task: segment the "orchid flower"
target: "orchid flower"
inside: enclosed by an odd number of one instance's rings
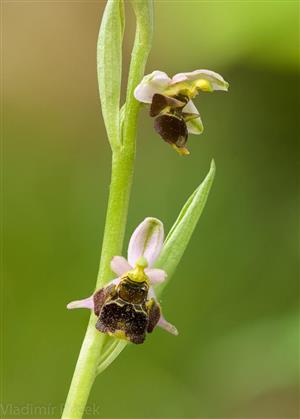
[[[98,319],[96,326],[98,330],[116,337],[128,340],[134,343],[143,343],[146,332],[151,332],[156,325],[175,335],[178,335],[177,329],[164,318],[156,298],[153,285],[163,282],[167,275],[164,270],[151,267],[161,252],[164,240],[164,230],[162,222],[157,219],[148,217],[138,226],[132,235],[129,243],[127,260],[121,256],[114,256],[111,262],[111,269],[118,277],[109,282],[106,287],[97,291],[91,296],[85,299],[71,302],[67,305],[67,309],[86,308],[93,310]]]
[[[219,74],[209,70],[196,70],[192,72],[182,73],[175,74],[172,79],[165,73],[161,71],[155,71],[145,76],[136,88],[134,92],[135,97],[138,101],[151,105],[150,112],[150,116],[156,117],[154,128],[164,140],[172,145],[179,153],[184,155],[189,153],[185,145],[187,141],[188,134],[201,134],[204,128],[200,115],[192,100],[200,91],[207,92],[211,92],[217,90],[227,91],[229,85]]]

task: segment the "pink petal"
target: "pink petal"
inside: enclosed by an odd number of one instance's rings
[[[71,302],[67,305],[67,309],[74,309],[81,308],[85,308],[93,310],[94,308],[94,304],[93,295],[89,297],[88,298]]]
[[[146,274],[149,278],[151,285],[161,283],[166,279],[167,275],[167,274],[164,270],[160,269],[147,268],[145,271]]]
[[[178,336],[178,331],[176,327],[170,323],[161,315],[160,319],[157,325],[165,330],[170,333],[176,336]]]
[[[131,266],[135,266],[136,261],[143,256],[147,261],[150,268],[158,256],[161,250],[163,244],[164,236],[164,230],[162,222],[156,218],[152,218],[148,217],[138,226],[132,235],[129,243],[128,250],[128,261]]]
[[[120,283],[121,279],[119,276],[118,278],[116,278],[112,280],[105,285],[106,287],[112,284],[117,285]]]
[[[202,70],[196,70],[192,72],[180,73],[176,74],[172,79],[172,84],[185,81],[193,81],[199,79],[201,79],[209,81],[214,91],[215,90],[223,90],[227,91],[228,89],[228,84],[223,78],[221,75],[215,72],[209,70],[205,70],[201,69]]]
[[[166,73],[159,71],[155,71],[150,74],[146,75],[140,83],[136,88],[134,92],[134,95],[137,100],[144,103],[152,103],[152,98],[155,93],[163,93],[166,88],[168,87],[171,82],[171,80]]]
[[[124,257],[120,256],[114,256],[111,261],[111,270],[119,276],[121,277],[122,275],[132,269],[132,268]]]
[[[170,333],[176,336],[179,334],[176,327],[167,321],[162,314],[161,314],[160,318],[157,324],[157,326],[158,326]],[[151,286],[149,290],[149,299],[152,298],[157,302],[157,298],[153,287]]]

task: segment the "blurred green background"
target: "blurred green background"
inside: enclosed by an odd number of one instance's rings
[[[196,100],[206,129],[202,136],[189,136],[190,157],[181,158],[155,134],[146,109],[140,113],[136,168],[125,246],[136,225],[146,216],[155,216],[163,220],[168,231],[186,199],[207,173],[211,158],[216,160],[217,174],[207,206],[180,266],[163,296],[163,307],[167,318],[179,328],[180,335],[176,338],[159,329],[141,346],[130,346],[96,382],[88,405],[96,408],[94,418],[224,418],[286,419],[299,417],[299,341],[298,166],[298,94],[299,2],[293,1],[156,1],[155,5],[155,37],[146,72],[158,69],[170,74],[206,68],[219,72],[230,82],[230,93],[201,94]],[[2,395],[3,408],[10,407],[4,417],[15,416],[11,408],[28,406],[27,417],[59,417],[59,409],[64,402],[89,315],[85,310],[69,312],[65,309],[66,302],[91,294],[97,272],[110,175],[110,152],[101,115],[97,86],[95,53],[98,30],[105,1],[4,1],[2,7],[3,61],[4,245]],[[127,3],[127,28],[124,46],[124,82],[126,78],[134,29],[133,13]]]

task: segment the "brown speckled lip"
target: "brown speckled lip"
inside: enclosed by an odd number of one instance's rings
[[[175,144],[178,147],[184,147],[187,141],[188,137],[188,130],[185,122],[183,118],[177,117],[178,116],[167,114],[169,115],[162,115],[157,117],[154,122],[154,127],[156,131],[163,139],[165,141],[171,144]]]
[[[96,327],[99,331],[106,333],[114,333],[117,331],[123,331],[130,342],[138,344],[144,342],[147,330],[148,322],[148,315],[145,307],[142,307],[138,310],[131,304],[122,303],[117,300],[104,305],[101,311]]]

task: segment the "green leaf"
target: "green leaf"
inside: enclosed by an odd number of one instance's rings
[[[122,45],[125,21],[124,16],[124,7],[123,0],[108,0],[103,16],[98,38],[97,51],[97,65],[99,89],[103,117],[109,141],[113,149],[121,145],[119,117],[120,99],[122,68]]]
[[[170,231],[166,239],[161,253],[159,258],[155,264],[155,266],[162,268],[168,273],[168,278],[164,283],[155,287],[157,296],[159,296],[167,282],[171,277],[180,261],[205,206],[207,199],[215,174],[215,165],[213,159],[209,172],[204,180],[188,199],[181,211],[176,221]],[[96,374],[102,373],[119,355],[123,350],[127,346],[128,342],[110,338],[100,359]]]
[[[204,180],[188,199],[181,211],[178,217],[170,231],[165,241],[161,254],[155,264],[155,266],[164,269],[168,275],[167,279],[164,283],[157,285],[156,290],[158,295],[160,294],[175,271],[182,257],[205,206],[214,177],[215,173],[215,162],[212,160],[209,172]]]
[[[101,358],[100,357],[100,362],[97,368],[96,375],[100,374],[114,361],[128,344],[128,342],[123,340],[121,340],[114,338],[114,340],[109,347],[106,354]]]

